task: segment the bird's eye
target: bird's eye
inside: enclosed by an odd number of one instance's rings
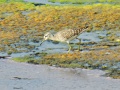
[[[46,35],[45,37],[47,37]]]

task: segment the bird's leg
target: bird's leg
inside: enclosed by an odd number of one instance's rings
[[[80,49],[81,39],[77,38],[75,38],[79,40],[78,50],[80,51]]]
[[[68,43],[69,48],[68,53],[71,51],[71,45]]]
[[[71,46],[69,42],[70,41],[67,41],[68,47],[69,45],[68,54],[71,50]]]

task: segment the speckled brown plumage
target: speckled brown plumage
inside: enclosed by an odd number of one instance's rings
[[[88,26],[86,26],[86,27],[78,29],[70,29],[64,30],[57,32],[54,36],[56,39],[56,41],[64,41],[62,42],[67,41],[68,41],[72,40],[82,33],[87,30]]]

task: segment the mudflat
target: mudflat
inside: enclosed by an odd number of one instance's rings
[[[0,89],[5,90],[119,90],[120,88],[120,79],[110,79],[112,78],[101,76],[106,73],[100,70],[91,70],[76,68],[77,69],[67,68],[58,68],[45,65],[36,65],[24,63],[18,63],[13,61],[9,59],[0,59]]]

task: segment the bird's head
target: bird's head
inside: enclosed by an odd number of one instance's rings
[[[45,32],[43,39],[46,40],[51,39],[49,38],[53,35],[49,32],[47,32],[46,34]]]
[[[50,36],[54,36],[49,32],[48,32],[44,34],[43,40],[40,45],[45,41],[50,39],[52,37]]]

